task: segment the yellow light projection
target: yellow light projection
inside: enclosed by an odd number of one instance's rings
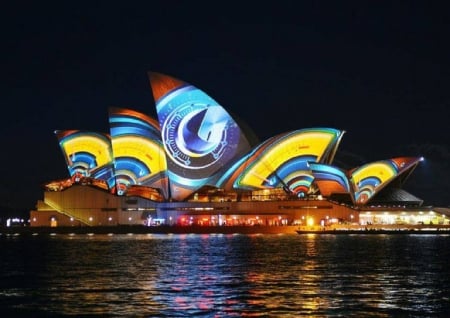
[[[375,195],[379,189],[383,187],[391,180],[397,176],[398,172],[395,166],[390,161],[379,161],[365,165],[352,172],[352,176],[351,181],[353,185],[355,201],[359,204],[364,204],[370,200]]]
[[[335,140],[336,134],[325,131],[300,131],[270,146],[259,158],[258,158],[245,174],[240,183],[242,184],[260,187],[262,182],[266,180],[269,175],[278,169],[283,164],[293,158],[305,156],[314,157],[316,162],[320,162],[323,155],[330,143]]]
[[[166,170],[166,159],[164,149],[158,143],[136,136],[122,136],[120,137],[115,137],[112,141],[113,152],[115,157],[130,157],[138,159],[148,167],[152,175],[160,172]]]
[[[392,165],[385,162],[375,162],[362,167],[354,172],[352,175],[352,179],[355,186],[358,188],[361,181],[372,178],[377,178],[380,182],[382,184],[394,177],[397,173],[396,169]],[[379,186],[378,184],[373,186]]]
[[[71,160],[70,156],[75,155],[78,153],[89,153],[95,156],[96,162],[98,167],[108,164],[112,161],[112,157],[110,151],[110,143],[100,138],[90,135],[77,135],[76,138],[65,139],[62,145],[61,145],[65,154],[67,154],[69,163]]]

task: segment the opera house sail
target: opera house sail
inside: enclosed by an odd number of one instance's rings
[[[114,166],[115,184],[112,190],[119,195],[122,195],[128,191],[135,191],[136,186],[143,186],[159,190],[164,199],[168,199],[168,184],[166,159],[160,135],[160,131],[158,123],[153,119],[141,113],[128,109],[110,108],[109,113],[109,118],[112,149],[114,157]],[[139,187],[141,191],[145,188]]]
[[[44,200],[38,202],[37,210],[32,212],[32,226],[47,226],[49,221],[62,225],[177,224],[227,225],[232,224],[269,225],[273,224],[294,225],[318,222],[323,225],[343,221],[353,222],[361,220],[368,222],[387,221],[383,216],[392,212],[393,207],[407,204],[421,210],[422,201],[402,189],[406,181],[420,162],[422,157],[400,157],[370,162],[351,169],[345,169],[335,164],[334,159],[345,131],[330,127],[312,127],[283,132],[255,145],[250,142],[246,132],[226,109],[205,92],[195,86],[171,76],[149,71],[149,81],[156,111],[157,120],[145,113],[127,108],[109,107],[108,114],[110,129],[109,133],[79,130],[59,130],[55,132],[68,169],[68,178],[52,181],[45,185]],[[421,219],[408,213],[411,223]],[[380,210],[374,210],[371,203],[376,203]],[[407,219],[399,216],[395,221]],[[402,201],[401,196],[408,198]]]
[[[250,145],[240,128],[226,110],[207,94],[194,86],[169,76],[157,73],[149,73],[151,87],[155,101],[156,109],[161,129],[161,136],[167,157],[167,170],[170,181],[170,197],[175,200],[182,200],[186,198],[202,186],[215,184],[224,169],[231,165],[250,150]]]
[[[234,182],[234,187],[239,188],[259,189],[268,188],[282,188],[290,194],[301,197],[305,197],[308,193],[314,178],[310,169],[309,164],[315,162],[327,162],[333,150],[336,146],[342,132],[336,129],[324,128],[310,128],[281,134],[268,140],[257,147],[246,159],[238,178]]]
[[[80,130],[57,130],[55,132],[66,162],[70,177],[77,182],[82,178],[89,178],[103,181],[109,187],[114,186],[113,156],[111,146],[110,138],[107,134]]]

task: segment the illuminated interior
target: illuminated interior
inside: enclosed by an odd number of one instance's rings
[[[427,211],[426,209],[416,212],[409,211],[405,211],[398,213],[394,213],[387,211],[365,211],[361,213],[359,217],[361,225],[383,224],[408,225],[414,225],[418,224],[427,225],[449,225],[449,220],[448,216],[444,214],[440,214],[433,211]]]

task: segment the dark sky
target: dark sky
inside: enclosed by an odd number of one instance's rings
[[[41,185],[49,181],[68,177],[68,172],[54,133],[55,129],[81,129],[109,132],[107,113],[110,106],[131,108],[156,117],[147,72],[156,71],[176,77],[202,89],[232,113],[244,120],[262,141],[275,134],[290,130],[320,126],[345,130],[337,160],[351,166],[399,156],[422,156],[426,159],[408,179],[405,189],[425,200],[425,204],[447,206],[450,202],[450,133],[449,124],[450,86],[449,9],[432,1],[309,1],[275,2],[271,7],[252,2],[253,6],[240,2],[221,2],[200,6],[191,1],[181,4],[171,1],[161,1],[164,5],[149,1],[143,6],[123,1],[121,6],[113,2],[76,1],[40,2],[3,4],[1,16],[2,67],[3,71],[0,100],[3,114],[0,128],[2,189],[0,197],[3,206],[31,209],[42,196]]]

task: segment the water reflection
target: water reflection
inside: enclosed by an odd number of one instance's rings
[[[318,317],[342,316],[351,317],[421,316],[425,317],[442,315],[449,310],[449,295],[450,271],[447,265],[449,236],[443,235],[418,236],[360,235],[351,236],[337,235],[155,235],[58,235],[50,237],[2,238],[2,245],[5,252],[0,261],[3,270],[0,276],[0,306],[7,313],[19,313],[36,316],[87,315],[192,317],[199,315],[216,317],[251,316],[297,317],[302,315]]]

